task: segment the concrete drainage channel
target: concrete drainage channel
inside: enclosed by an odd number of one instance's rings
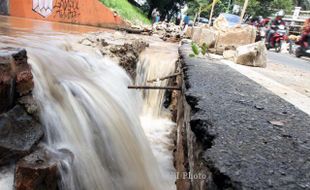
[[[310,189],[310,134],[309,129],[310,117],[292,105],[226,65],[218,63],[216,60],[195,58],[188,57],[191,51],[189,43],[181,46],[179,50],[181,58],[179,68],[183,70],[183,78],[178,78],[179,83],[183,83],[182,93],[179,97],[177,124],[177,135],[175,156],[177,173],[179,178],[176,182],[178,190],[192,189],[196,190],[209,189],[213,190],[236,189]]]
[[[177,123],[174,134],[175,145],[174,150],[174,164],[176,171],[176,189],[181,190],[203,190],[207,189],[214,190],[239,189],[310,189],[310,134],[309,129],[310,117],[304,113],[272,93],[226,65],[219,63],[215,60],[189,57],[191,49],[189,44],[184,44],[179,49],[180,58],[177,63],[174,77],[160,86],[181,87],[181,90],[170,90],[171,94],[166,93],[166,97],[172,98],[168,104],[172,107],[172,119]],[[103,50],[107,49],[113,53],[122,55],[132,49],[144,49],[146,44],[135,42],[126,48],[117,46],[106,46],[98,35],[96,39],[86,46],[94,46],[98,43]],[[31,74],[20,76],[25,80],[17,80],[16,85],[21,94],[27,94],[33,87]],[[26,103],[18,102],[28,112],[20,116],[34,113],[28,96]],[[124,57],[120,56],[121,61],[130,65],[122,65],[134,78],[135,70]],[[158,52],[150,52],[145,57],[156,57],[154,66],[158,66],[156,61],[167,60],[167,57],[157,55]],[[42,137],[42,130],[40,125],[36,134],[33,140],[33,147]],[[67,155],[71,158],[71,153],[61,150],[61,154],[57,154],[57,159]],[[4,121],[11,122],[11,116],[16,114],[9,114],[3,115]],[[24,50],[20,56],[13,56],[17,61],[26,56]],[[18,159],[30,153],[26,152],[18,152]],[[163,64],[158,71],[167,70],[167,65]],[[170,57],[168,50],[167,55],[172,60],[177,59],[177,55]],[[149,79],[153,79],[159,73],[152,73]],[[132,56],[137,55],[142,51],[132,52]],[[40,179],[34,178],[33,181],[36,185]],[[131,58],[132,62],[136,62],[137,56]],[[25,66],[22,68],[29,72],[29,67]],[[50,177],[57,180],[53,172]],[[25,65],[27,59],[21,59]],[[153,145],[158,145],[158,141],[154,141]],[[163,164],[171,161],[167,160],[163,160]],[[116,89],[115,94],[119,93],[119,89]],[[128,111],[128,116],[133,114]],[[11,148],[6,152],[12,152]],[[48,169],[52,166],[44,166]],[[24,116],[23,121],[27,122]],[[167,156],[158,154],[162,157]],[[85,39],[81,44],[85,43]]]

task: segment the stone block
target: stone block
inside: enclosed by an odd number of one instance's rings
[[[32,152],[36,145],[43,136],[43,130],[40,124],[39,124],[31,118],[20,105],[16,106],[8,112],[0,115],[0,166],[11,163],[28,154]]]
[[[30,92],[33,88],[33,78],[30,65],[27,62],[27,55],[26,50],[18,48],[12,48],[8,47],[0,49],[0,113],[7,111],[14,106],[16,97],[14,96],[21,96],[26,94]]]
[[[236,51],[234,59],[236,63],[243,65],[245,65],[257,67],[266,67],[267,61],[267,51],[265,46],[263,42],[259,42],[255,43],[238,47]]]

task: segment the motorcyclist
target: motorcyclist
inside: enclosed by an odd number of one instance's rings
[[[276,18],[275,19],[271,21],[270,28],[267,32],[266,44],[267,42],[269,45],[270,41],[271,37],[272,37],[280,25],[281,25],[285,26],[285,22],[283,20],[284,15],[284,11],[283,10],[279,11],[276,15]]]

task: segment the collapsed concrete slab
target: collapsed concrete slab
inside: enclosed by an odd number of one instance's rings
[[[185,166],[193,174],[204,173],[207,177],[201,180],[192,180],[191,182],[195,189],[241,189],[248,190],[253,189],[276,190],[302,190],[310,188],[310,140],[309,129],[310,117],[292,105],[226,65],[215,63],[215,60],[193,58],[189,57],[191,50],[189,45],[183,45],[180,49],[184,71],[184,104],[190,106],[189,111],[185,110],[184,123],[186,138],[185,148],[188,159]]]

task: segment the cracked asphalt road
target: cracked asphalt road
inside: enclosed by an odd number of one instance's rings
[[[184,45],[179,49],[186,69],[185,74],[186,91],[184,96],[191,100],[189,103],[192,108],[191,121],[191,127],[199,142],[206,145],[203,157],[212,173],[217,189],[242,189],[299,190],[310,189],[310,117],[296,107],[232,68],[215,60],[196,58],[190,58],[190,45]]]

